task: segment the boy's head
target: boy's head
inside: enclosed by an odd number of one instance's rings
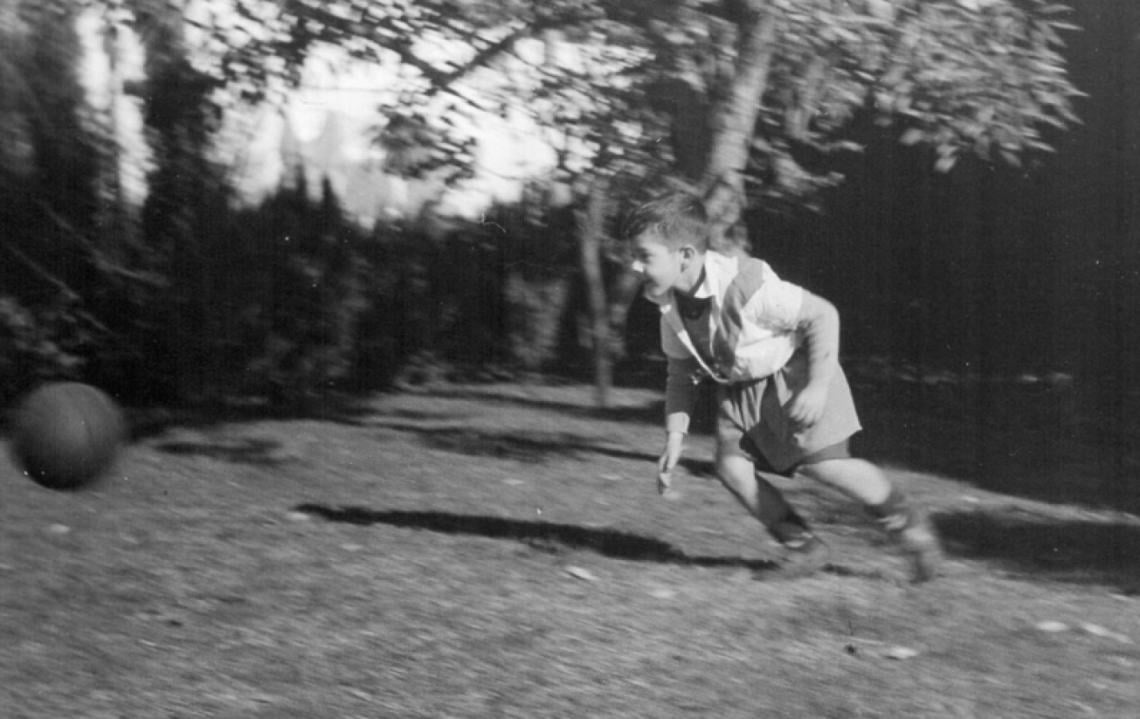
[[[670,192],[647,202],[634,209],[626,220],[623,234],[630,243],[634,259],[632,269],[645,277],[647,289],[651,295],[660,295],[671,289],[690,291],[699,280],[704,256],[709,246],[708,218],[702,199],[688,192]]]
[[[624,235],[633,242],[639,235],[652,234],[670,249],[678,250],[687,245],[691,245],[700,253],[707,251],[709,244],[708,218],[704,204],[700,197],[689,192],[675,191],[659,196],[640,205],[631,212],[626,221]]]

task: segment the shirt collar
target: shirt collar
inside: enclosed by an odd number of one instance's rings
[[[719,280],[717,268],[714,264],[713,255],[713,251],[705,252],[703,269],[699,286],[696,289],[692,296],[698,299],[718,298],[720,293]]]
[[[712,275],[706,261],[705,265],[702,269],[701,279],[699,284],[692,296],[697,299],[706,299],[715,296]]]
[[[696,299],[704,299],[713,298],[715,303],[719,303],[721,285],[719,274],[722,270],[716,263],[713,250],[705,253],[703,270],[700,283],[691,296]],[[675,291],[668,290],[659,295],[652,295],[646,292],[645,297],[656,304],[666,307],[672,304]]]

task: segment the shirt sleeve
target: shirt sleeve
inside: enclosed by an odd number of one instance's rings
[[[761,326],[790,331],[797,329],[803,304],[804,290],[798,285],[773,277],[763,282],[747,303],[745,313]]]
[[[661,348],[667,359],[667,372],[665,406],[665,424],[667,432],[688,432],[691,414],[696,401],[696,388],[691,378],[700,366],[663,315],[660,320]]]
[[[664,315],[660,319],[660,328],[661,348],[666,357],[672,359],[687,359],[692,356],[688,349],[680,339],[673,328],[666,319]]]
[[[693,373],[697,371],[698,365],[695,359],[689,358],[684,359],[668,357],[665,405],[665,427],[667,432],[675,432],[688,433],[691,415],[695,404],[697,387],[692,380]]]

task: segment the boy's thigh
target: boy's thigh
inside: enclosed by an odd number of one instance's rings
[[[723,458],[744,457],[755,464],[758,470],[767,471],[771,469],[743,427],[726,408],[722,402],[720,409],[717,416],[715,430],[718,462]]]
[[[720,388],[718,399],[718,411],[716,419],[716,437],[718,462],[724,458],[743,457],[749,460],[758,471],[789,476],[794,472],[794,467],[779,469],[774,467],[757,444],[750,429],[756,425],[762,416],[761,404],[768,380],[761,380],[753,383],[724,386]]]

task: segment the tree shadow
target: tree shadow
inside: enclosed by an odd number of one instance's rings
[[[1140,460],[1136,441],[1095,435],[1086,416],[1069,404],[1064,392],[1030,388],[986,386],[993,391],[984,414],[974,406],[978,389],[944,387],[874,388],[864,382],[856,389],[865,431],[855,436],[855,449],[872,461],[905,466],[963,480],[986,490],[1045,501],[1140,512]]]
[[[598,455],[656,463],[658,455],[618,447],[603,445],[588,441],[579,435],[561,432],[498,432],[476,429],[456,424],[426,426],[381,421],[372,425],[391,430],[417,434],[422,442],[434,449],[473,456],[481,456],[535,463],[545,462],[551,456],[564,458],[585,455]],[[680,465],[694,476],[710,478],[715,476],[713,462],[682,457]]]
[[[273,440],[246,437],[231,441],[196,442],[188,441],[171,441],[158,444],[155,449],[170,454],[188,456],[195,455],[232,463],[262,466],[274,466],[282,464],[290,459],[280,455],[281,443]]]
[[[541,552],[559,554],[568,551],[587,551],[618,560],[659,563],[690,567],[744,569],[761,574],[778,569],[778,565],[770,560],[729,557],[689,555],[677,547],[664,541],[616,530],[527,520],[423,511],[383,511],[357,506],[330,507],[318,504],[307,503],[294,507],[296,511],[331,521],[359,525],[381,524],[403,528],[418,529],[453,535],[470,535],[515,541]],[[823,570],[842,576],[853,574],[849,569],[828,566]]]
[[[490,386],[486,388],[435,386],[418,390],[413,393],[440,399],[469,400],[490,403],[507,404],[573,416],[619,422],[650,424],[660,424],[664,417],[664,399],[651,400],[643,404],[607,407],[599,407],[589,403],[590,394],[583,392],[584,401],[579,403],[524,396]]]
[[[1051,580],[1081,583],[1097,583],[1113,585],[1126,595],[1140,595],[1140,525],[1057,518],[1031,513],[1011,506],[1002,508],[938,514],[933,517],[949,553],[976,559],[991,560],[1008,570]]]
[[[223,424],[265,421],[316,420],[352,426],[367,426],[367,418],[376,412],[369,402],[369,397],[331,395],[303,403],[277,404],[262,401],[233,399],[172,408],[166,407],[143,407],[129,408],[126,412],[132,441],[138,441],[159,435],[173,427],[186,428],[205,428]]]

